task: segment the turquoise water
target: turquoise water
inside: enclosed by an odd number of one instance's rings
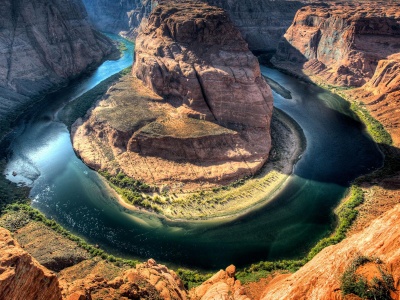
[[[287,113],[301,125],[307,139],[307,148],[296,166],[286,186],[270,203],[259,209],[232,221],[208,223],[195,223],[169,222],[150,215],[127,211],[116,203],[115,196],[95,172],[91,170],[77,158],[72,148],[69,133],[65,125],[57,121],[56,114],[65,104],[132,63],[133,44],[125,41],[129,48],[120,60],[104,62],[94,73],[73,82],[67,87],[50,95],[22,118],[9,140],[6,175],[10,180],[30,185],[32,205],[76,234],[116,255],[142,259],[152,258],[172,266],[176,265],[211,270],[224,267],[232,263],[238,266],[244,266],[257,261],[299,257],[305,253],[315,242],[330,231],[334,222],[332,210],[344,195],[352,179],[381,165],[382,157],[374,142],[366,135],[363,127],[349,110],[349,105],[342,99],[317,87],[306,84],[272,69],[262,68],[263,73],[291,91],[293,99],[287,100],[274,93],[275,105]],[[14,170],[18,176],[10,175]]]

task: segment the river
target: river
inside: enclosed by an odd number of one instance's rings
[[[74,153],[66,126],[57,120],[57,112],[67,103],[112,75],[132,64],[133,44],[126,42],[128,48],[121,59],[114,61],[106,61],[93,73],[73,82],[69,86],[49,95],[21,117],[13,132],[8,138],[7,163],[5,174],[9,180],[31,186],[30,196],[33,206],[69,230],[115,255],[143,260],[151,257],[170,266],[183,266],[208,270],[223,268],[232,263],[240,267],[262,260],[270,260],[301,257],[314,244],[331,230],[334,223],[333,209],[344,196],[351,180],[380,166],[383,159],[376,145],[365,132],[364,128],[351,111],[346,101],[318,87],[307,84],[273,69],[262,67],[263,74],[271,78],[291,92],[293,99],[285,99],[274,92],[275,106],[284,111],[300,124],[307,139],[307,147],[284,188],[270,203],[235,220],[205,223],[195,223],[169,222],[147,214],[127,211],[115,202],[115,196],[98,175],[79,160]]]

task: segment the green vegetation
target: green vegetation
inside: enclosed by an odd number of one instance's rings
[[[150,186],[142,182],[129,177],[122,173],[118,173],[117,175],[113,175],[106,171],[99,171],[100,174],[107,179],[113,189],[124,198],[127,202],[131,204],[158,212],[161,211],[159,204],[163,204],[165,202],[160,196],[151,197],[145,194],[154,191],[154,187],[150,187]]]
[[[336,244],[343,240],[346,236],[347,232],[350,228],[359,213],[355,208],[364,202],[364,193],[360,187],[353,185],[350,189],[350,194],[348,200],[341,205],[339,207],[337,211],[338,219],[338,224],[335,231],[332,235],[321,240],[315,245],[303,259],[295,260],[285,260],[272,262],[264,261],[254,264],[240,272],[238,272],[237,277],[244,282],[249,282],[263,277],[275,271],[287,271],[294,272],[297,270],[310,260],[323,249],[328,246]]]
[[[180,268],[177,271],[177,273],[181,279],[184,283],[186,289],[190,289],[199,285],[210,278],[213,274],[204,274],[200,273],[197,271]]]
[[[47,218],[41,213],[37,210],[31,207],[29,204],[14,203],[8,205],[3,211],[4,214],[11,214],[16,212],[23,213],[25,217],[25,222],[27,218],[28,219],[33,221],[40,222],[49,227],[56,232],[62,235],[72,241],[76,242],[77,245],[82,248],[89,252],[92,257],[98,256],[110,262],[114,263],[119,266],[128,265],[133,267],[139,262],[134,260],[129,260],[118,258],[108,254],[103,250],[88,243],[84,240],[78,236],[74,235],[54,221]]]
[[[73,123],[80,117],[84,117],[87,112],[96,102],[102,98],[109,88],[109,87],[123,76],[129,74],[131,70],[131,67],[129,67],[116,74],[104,80],[92,89],[67,104],[60,113],[59,116],[62,122],[66,124],[69,129],[70,129]]]
[[[125,43],[121,42],[118,42],[118,50],[122,53],[123,51],[127,51],[128,49]]]
[[[346,270],[341,278],[341,288],[343,295],[353,294],[365,299],[381,300],[392,299],[390,293],[395,290],[393,276],[387,272],[383,270],[381,266],[382,262],[376,258],[371,258],[363,256],[358,256]],[[372,262],[376,264],[380,274],[380,278],[376,277],[369,281],[364,276],[357,274],[357,269],[362,266],[368,263],[372,263]]]
[[[350,107],[356,114],[366,126],[368,132],[376,143],[381,144],[392,145],[392,139],[389,133],[387,132],[382,124],[371,116],[367,109],[356,103],[357,102],[352,101]]]

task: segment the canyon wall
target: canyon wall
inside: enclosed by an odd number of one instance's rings
[[[385,59],[391,55],[400,51],[400,5],[377,2],[364,2],[366,3],[336,4],[321,6],[309,6],[302,8],[298,11],[292,24],[285,34],[279,45],[277,52],[273,60],[274,65],[301,76],[313,76],[323,82],[338,86],[359,87],[371,79],[380,60]]]
[[[30,1],[26,0],[4,0],[0,5],[0,63],[0,117],[4,119],[9,112],[13,113],[22,107],[31,97],[65,83],[69,80],[101,62],[104,57],[112,52],[114,48],[110,40],[92,29],[88,22],[85,8],[80,0],[63,1],[59,0],[53,0],[49,1],[41,0]]]
[[[383,270],[388,270],[393,277],[394,281],[394,286],[398,291],[392,294],[392,299],[400,299],[398,292],[400,286],[400,223],[398,222],[400,215],[400,205],[397,206],[372,222],[369,226],[362,231],[346,239],[339,244],[327,247],[297,272],[291,275],[284,275],[276,278],[267,288],[262,299],[266,300],[283,299],[305,299],[314,300],[343,299],[341,288],[341,276],[356,258],[361,256],[365,256],[374,258],[374,262]],[[369,280],[374,273],[373,268],[374,263],[369,265]],[[350,299],[360,299],[362,298],[354,297]]]
[[[126,77],[110,89],[104,98],[83,122],[77,122],[73,129],[73,145],[79,156],[94,169],[103,169],[115,173],[118,169],[130,176],[156,186],[167,185],[176,189],[188,189],[226,184],[247,175],[253,175],[267,160],[271,146],[270,127],[273,106],[271,90],[261,75],[259,63],[224,10],[200,2],[186,1],[161,3],[153,11],[136,39],[135,61],[132,73],[134,78]]]
[[[251,50],[266,51],[274,51],[276,48],[280,39],[290,25],[296,12],[303,4],[299,1],[289,1],[249,0],[245,1],[235,0],[201,0],[209,4],[220,7],[226,10],[235,25],[240,31],[245,39],[248,43]],[[155,0],[125,0],[121,1],[95,0],[84,0],[87,9],[91,20],[96,27],[103,31],[118,33],[122,31],[130,38],[135,38],[141,19],[147,17],[159,1]]]

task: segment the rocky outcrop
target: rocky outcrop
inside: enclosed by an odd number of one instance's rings
[[[15,300],[61,300],[61,290],[56,275],[42,266],[24,250],[20,246],[11,236],[10,232],[0,227],[0,299]]]
[[[373,117],[380,121],[391,135],[395,145],[400,145],[400,120],[399,116],[400,96],[400,53],[389,56],[387,59],[380,60],[373,76],[366,84],[359,88],[343,92],[349,98],[364,103],[366,108],[367,108]]]
[[[279,1],[249,0],[245,1],[235,0],[201,0],[211,5],[220,7],[227,11],[236,27],[239,29],[244,38],[248,42],[250,50],[267,51],[275,51],[280,39],[290,25],[297,10],[304,5],[301,1]],[[153,8],[161,1],[157,0],[128,0],[118,1],[96,0],[83,0],[85,4],[92,22],[98,28],[104,31],[109,31],[117,33],[121,32],[131,38],[135,38],[137,34],[137,30],[143,18],[147,18]]]
[[[104,278],[102,274],[94,270],[84,277],[76,279],[71,281],[71,273],[68,269],[62,272],[60,278],[60,282],[63,287],[63,293],[64,299],[70,300],[81,299],[103,299],[104,295],[107,295],[108,299],[148,299],[183,300],[187,300],[187,294],[182,282],[175,272],[170,270],[164,266],[156,263],[152,258],[145,263],[137,265],[136,268],[124,271],[121,275],[111,279]],[[79,265],[72,268],[79,270]]]
[[[200,2],[180,1],[159,5],[151,14],[147,25],[139,35],[136,42],[136,57],[133,71],[134,79],[126,77],[110,89],[104,98],[85,120],[76,123],[73,130],[73,142],[75,150],[87,164],[96,169],[106,169],[114,173],[121,170],[128,175],[154,185],[167,185],[187,189],[224,184],[246,175],[254,174],[266,161],[271,144],[269,129],[272,111],[272,92],[261,75],[257,59],[250,52],[246,43],[223,10]]]
[[[334,4],[322,6],[309,6],[301,8],[297,13],[291,26],[287,31],[280,43],[273,62],[277,66],[304,77],[311,76],[314,80],[338,86],[359,87],[366,83],[373,75],[380,60],[385,59],[391,55],[400,51],[400,21],[399,4],[383,2],[361,2],[363,3],[340,4]]]
[[[381,261],[381,268],[388,269],[394,280],[394,286],[398,291],[400,287],[400,224],[398,221],[400,217],[400,205],[397,206],[372,222],[370,225],[360,232],[348,238],[336,245],[327,247],[323,250],[302,268],[294,274],[281,276],[272,281],[266,290],[262,299],[268,300],[279,299],[313,299],[317,300],[330,299],[343,299],[340,279],[343,273],[356,258],[360,256],[372,257]],[[394,299],[400,299],[400,294],[392,294]]]
[[[23,0],[4,0],[0,5],[0,21],[2,25],[0,29],[0,116],[1,120],[10,113],[14,113],[29,101],[31,97],[65,83],[70,79],[84,72],[89,68],[101,62],[104,57],[112,52],[113,46],[110,40],[92,29],[86,19],[87,15],[81,0],[64,1],[60,0],[37,0],[33,1]]]
[[[245,294],[244,289],[241,285],[240,281],[235,279],[235,275],[236,269],[234,265],[231,265],[224,270],[221,270],[214,275],[209,279],[197,287],[192,289],[189,294],[190,299],[195,300],[227,299],[236,300],[250,300]]]

